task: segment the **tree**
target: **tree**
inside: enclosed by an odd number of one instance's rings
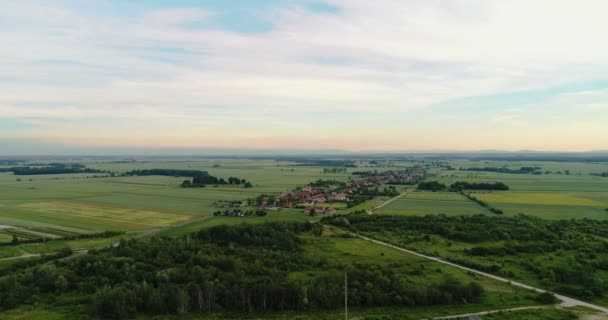
[[[559,301],[555,296],[555,295],[549,292],[544,292],[542,293],[541,293],[535,298],[539,303],[544,304],[554,304],[558,302]]]
[[[252,183],[248,181],[244,183],[244,188],[251,188],[254,186],[251,184]]]
[[[17,236],[15,234],[14,236],[13,234],[11,243],[14,245],[15,245],[19,244],[19,240]]]

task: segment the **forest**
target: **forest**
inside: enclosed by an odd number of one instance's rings
[[[478,301],[484,294],[483,288],[475,282],[464,283],[448,275],[439,280],[422,284],[410,282],[388,266],[378,265],[344,265],[337,262],[315,259],[303,254],[301,233],[312,234],[317,227],[309,223],[274,223],[255,225],[217,226],[177,238],[157,238],[123,241],[116,247],[91,252],[79,258],[59,261],[12,273],[0,279],[0,309],[6,310],[26,304],[47,303],[66,305],[84,305],[94,317],[121,319],[140,314],[156,315],[230,311],[247,313],[286,310],[335,309],[343,305],[343,272],[348,269],[349,283],[349,305],[354,306],[422,306],[467,303]],[[306,280],[295,280],[288,277],[291,272],[324,268],[326,272]]]

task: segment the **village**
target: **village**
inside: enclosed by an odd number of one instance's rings
[[[395,185],[415,184],[426,176],[426,170],[421,167],[412,167],[402,170],[392,170],[384,172],[375,172],[363,178],[349,180],[345,182],[333,180],[318,180],[303,187],[298,188],[290,192],[285,192],[275,196],[262,195],[255,200],[255,205],[264,210],[275,211],[281,208],[303,208],[308,215],[322,214],[332,215],[336,213],[336,205],[330,205],[341,203],[351,207],[370,199],[375,196],[394,196],[398,195]],[[384,185],[384,189],[378,189]]]

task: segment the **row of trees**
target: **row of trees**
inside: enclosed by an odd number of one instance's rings
[[[501,182],[487,183],[474,183],[462,181],[458,181],[450,185],[449,190],[453,192],[459,192],[463,190],[498,190],[500,191],[509,190],[509,186]],[[448,186],[444,184],[437,181],[424,181],[419,183],[418,189],[423,190],[433,191],[434,192],[447,190]]]
[[[478,171],[493,172],[513,174],[542,174],[542,168],[538,167],[521,167],[517,169],[511,169],[505,166],[506,167],[476,167],[464,168],[460,168],[461,171]]]
[[[499,209],[494,207],[486,202],[483,201],[474,196],[470,193],[467,193],[460,191],[461,194],[468,199],[487,209],[493,213],[497,214],[501,214],[505,213],[503,211]]]
[[[502,191],[509,190],[509,186],[501,182],[487,183],[474,183],[459,181],[450,185],[450,191],[471,190],[498,190]]]

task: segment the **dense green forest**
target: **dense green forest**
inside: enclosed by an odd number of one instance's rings
[[[385,265],[348,265],[312,258],[303,253],[303,239],[298,235],[316,233],[319,227],[309,223],[220,226],[207,229],[178,238],[157,238],[123,241],[116,247],[92,252],[81,257],[46,264],[0,277],[0,309],[6,310],[26,304],[49,303],[64,305],[85,305],[91,314],[103,318],[125,318],[140,314],[182,314],[192,312],[215,312],[219,311],[258,312],[282,310],[339,309],[343,304],[343,272],[348,270],[349,282],[349,305],[354,306],[425,306],[477,302],[485,293],[478,283],[465,283],[446,275],[443,280],[419,284],[412,283]],[[288,277],[289,273],[320,268],[328,271],[311,279],[295,280]]]
[[[552,290],[583,298],[594,299],[603,299],[608,291],[608,221],[601,221],[584,219],[576,220],[545,220],[523,215],[512,217],[485,215],[459,216],[431,215],[427,216],[406,216],[356,215],[352,214],[347,216],[323,218],[323,222],[395,243],[402,246],[440,256],[463,265],[504,276],[519,278],[524,280],[542,284]]]

